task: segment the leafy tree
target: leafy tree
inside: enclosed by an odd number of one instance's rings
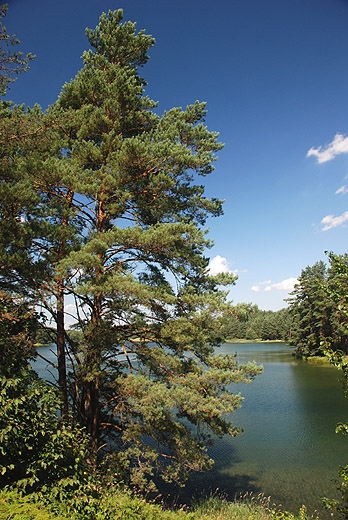
[[[331,301],[333,306],[335,323],[339,323],[339,329],[338,336],[342,338],[342,344],[345,348],[347,344],[348,328],[348,298],[346,289],[348,277],[348,260],[347,255],[337,255],[329,253],[331,279],[327,290],[327,294]],[[343,390],[346,397],[348,396],[348,365],[347,356],[343,351],[338,348],[337,338],[325,337],[322,340],[322,350],[334,366],[341,371],[342,375]],[[323,500],[324,506],[331,511],[331,515],[337,513],[345,519],[348,515],[348,465],[344,465],[339,468],[339,475],[338,490],[341,496],[339,500],[325,497]],[[348,435],[348,423],[345,421],[337,424],[335,432],[341,434]]]
[[[340,499],[333,499],[327,497],[323,498],[323,503],[326,508],[331,511],[332,516],[334,511],[344,518],[347,518],[348,514],[348,465],[344,465],[339,467],[339,474],[340,480],[337,488],[340,493]],[[346,356],[343,355],[343,352],[338,350],[334,351],[327,340],[323,349],[330,362],[339,370],[342,371],[344,391],[346,398],[348,394],[348,365]],[[339,422],[336,427],[335,432],[339,434],[348,435],[348,422]],[[348,307],[345,305],[344,313],[348,319]]]
[[[59,400],[57,393],[54,388],[38,378],[37,374],[28,366],[28,360],[33,358],[36,352],[33,343],[39,319],[26,303],[0,292],[0,485],[16,485],[24,488],[39,489],[44,485],[48,487],[61,480],[70,478],[70,484],[84,477],[86,467],[87,441],[81,430],[61,423],[57,415]]]
[[[54,388],[43,381],[31,370],[27,367],[9,377],[0,376],[0,486],[13,485],[29,490],[40,489],[44,486],[49,487],[69,478],[71,486],[85,475],[87,467],[85,460],[87,452],[87,439],[81,430],[61,423],[57,415],[57,410],[59,403],[58,395]]]
[[[19,51],[14,51],[13,47],[17,46],[20,42],[16,36],[8,34],[6,27],[0,21],[0,94],[3,95],[5,94],[9,84],[15,81],[17,75],[28,70],[29,68],[29,62],[35,57],[30,53],[25,55]],[[0,7],[0,18],[5,18],[7,11],[8,5],[3,3]]]

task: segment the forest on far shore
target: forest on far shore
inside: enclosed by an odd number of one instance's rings
[[[331,253],[327,253],[328,263],[320,260],[311,266],[307,266],[302,270],[294,289],[286,301],[289,306],[278,311],[264,311],[259,309],[257,305],[242,303],[235,306],[232,313],[226,317],[225,328],[225,334],[228,339],[259,340],[267,341],[274,340],[284,341],[294,348],[295,356],[302,358],[306,358],[310,356],[323,356],[328,348],[335,352],[348,353],[348,254],[338,255]]]
[[[246,303],[241,303],[234,306],[234,313],[226,318],[225,335],[229,340],[236,339],[247,340],[252,341],[257,340],[268,341],[275,340],[288,341],[291,334],[291,316],[288,307],[277,311],[267,310],[261,310],[256,304]]]

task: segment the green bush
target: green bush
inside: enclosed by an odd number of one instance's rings
[[[104,490],[93,498],[90,494],[90,501],[86,500],[88,491],[79,506],[79,511],[72,511],[70,503],[56,501],[44,503],[34,494],[22,497],[18,492],[0,492],[0,520],[111,520],[319,520],[314,516],[308,514],[304,505],[300,510],[298,515],[282,510],[271,503],[270,498],[260,494],[255,497],[248,495],[237,501],[231,503],[223,497],[213,496],[201,501],[194,506],[191,511],[167,509],[134,496],[128,491],[111,487]]]
[[[0,494],[0,520],[54,520],[52,519],[61,520],[68,520],[69,517],[61,516],[57,516],[53,514],[47,508],[44,504],[32,502],[29,496],[21,497],[19,493],[15,491],[2,491]]]

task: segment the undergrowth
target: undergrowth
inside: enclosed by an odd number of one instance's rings
[[[116,489],[108,489],[96,504],[91,504],[82,511],[76,512],[67,512],[64,503],[60,503],[60,512],[57,508],[57,504],[51,507],[31,495],[21,496],[17,491],[0,491],[0,520],[319,520],[318,514],[308,515],[304,505],[297,515],[284,511],[273,503],[270,498],[260,494],[255,496],[251,493],[240,497],[232,503],[223,496],[219,495],[213,495],[194,504],[190,510],[181,509],[169,510],[140,498],[132,496],[129,492]]]

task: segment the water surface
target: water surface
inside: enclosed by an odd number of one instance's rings
[[[231,387],[232,391],[241,393],[245,398],[241,409],[231,415],[234,425],[244,427],[244,434],[235,438],[224,437],[209,451],[216,462],[215,468],[203,478],[198,476],[199,488],[213,489],[217,487],[232,497],[240,492],[262,493],[272,497],[272,501],[296,513],[302,504],[306,504],[309,510],[320,509],[322,496],[336,496],[336,485],[333,479],[338,479],[338,466],[348,464],[348,438],[335,433],[335,424],[348,418],[347,409],[348,400],[344,398],[339,372],[332,366],[315,366],[293,358],[291,349],[285,344],[266,343],[262,344],[223,344],[222,351],[226,353],[238,352],[238,362],[243,363],[254,360],[264,365],[264,372],[248,385],[239,384]],[[195,487],[193,480],[190,485]]]
[[[294,359],[289,347],[282,343],[246,344],[225,344],[219,350],[224,353],[237,353],[239,364],[254,360],[264,366],[264,372],[250,384],[231,385],[231,391],[241,393],[245,399],[241,408],[230,417],[234,424],[244,428],[244,434],[234,438],[226,436],[210,448],[210,453],[216,462],[214,469],[207,474],[197,475],[191,480],[183,496],[187,502],[193,494],[209,493],[217,488],[232,498],[240,493],[251,492],[256,495],[260,492],[267,496],[271,496],[274,503],[281,504],[286,509],[297,513],[302,504],[306,504],[310,512],[316,509],[322,511],[320,499],[324,496],[334,497],[336,493],[336,485],[334,481],[338,476],[338,466],[348,464],[348,438],[334,433],[337,422],[348,420],[348,399],[344,398],[339,372],[334,367],[313,365]],[[47,373],[47,363],[39,358],[34,366],[41,376],[52,380],[52,375]],[[47,347],[39,350],[44,355],[53,360],[53,352]],[[323,512],[322,517],[329,516]]]

